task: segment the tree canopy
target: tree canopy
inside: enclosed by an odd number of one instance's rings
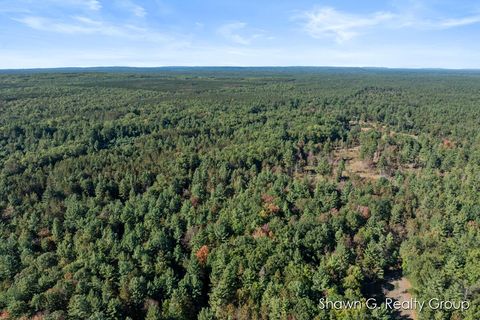
[[[341,72],[263,71],[216,71],[206,70],[144,73],[52,73],[0,74],[0,319],[275,319],[390,319],[394,315],[389,310],[324,310],[319,307],[320,298],[366,300],[372,283],[381,283],[390,271],[402,270],[412,283],[414,296],[422,300],[435,298],[470,300],[471,306],[466,312],[424,309],[420,319],[480,319],[480,129],[480,74],[444,72]]]

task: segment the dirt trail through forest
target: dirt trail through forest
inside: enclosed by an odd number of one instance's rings
[[[401,302],[406,301],[410,301],[412,298],[410,291],[412,287],[411,284],[407,278],[403,276],[401,277],[394,275],[391,278],[387,279],[387,283],[384,289],[384,293],[385,297],[391,298],[397,301]],[[399,319],[410,320],[417,320],[418,318],[415,310],[405,309],[400,309],[399,312]]]

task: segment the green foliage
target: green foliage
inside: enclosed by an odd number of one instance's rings
[[[477,73],[407,72],[363,71],[357,74],[293,69],[289,71],[171,71],[143,74],[104,73],[0,75],[0,314],[7,314],[13,319],[38,316],[48,319],[390,319],[392,315],[386,310],[319,310],[319,299],[366,299],[370,284],[381,283],[388,273],[401,268],[414,285],[414,296],[424,301],[433,297],[468,299],[473,307],[466,312],[424,310],[421,315],[424,319],[479,319],[480,244],[480,135],[478,130],[480,79]],[[352,160],[363,161],[363,170],[377,170],[378,175],[366,178],[352,173]],[[361,152],[358,160],[337,156],[344,150]]]

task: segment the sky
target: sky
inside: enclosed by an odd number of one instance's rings
[[[337,66],[415,68],[480,68],[480,1],[472,0],[348,0],[324,1],[298,0],[294,1],[278,0],[109,0],[0,0],[0,69],[22,68],[116,66],[156,67],[163,66]]]

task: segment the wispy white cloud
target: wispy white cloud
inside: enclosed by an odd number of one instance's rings
[[[479,24],[480,22],[480,15],[467,16],[458,18],[438,18],[434,19],[411,15],[407,16],[400,15],[396,15],[391,25],[386,25],[386,27],[391,27],[392,29],[407,28],[412,28],[425,31],[445,30],[446,29],[462,27],[470,25]]]
[[[41,1],[21,0],[0,0],[0,12],[9,13],[24,13],[28,12],[30,13],[35,12],[39,10],[50,10],[53,8],[57,9],[57,8],[74,10],[78,11],[79,10],[84,11],[97,12],[102,9],[102,5],[100,1],[96,0],[45,0]]]
[[[446,19],[439,21],[438,26],[444,28],[448,28],[465,26],[480,23],[480,15],[477,15],[473,16],[469,16],[460,18],[450,19]]]
[[[247,24],[243,22],[233,22],[231,23],[225,24],[217,29],[217,33],[226,39],[234,43],[244,45],[248,45],[255,39],[260,38],[264,36],[264,31],[256,29],[250,30],[246,30]],[[244,34],[248,33],[248,35]]]
[[[217,30],[219,34],[228,40],[238,44],[246,45],[250,43],[249,39],[239,34],[239,31],[245,28],[247,24],[243,22],[232,22],[234,23],[230,23],[223,25]]]
[[[302,25],[305,32],[314,38],[323,38],[328,37],[333,38],[339,43],[347,41],[366,32],[370,29],[380,28],[385,29],[390,29],[413,28],[423,30],[438,30],[465,26],[480,23],[480,15],[467,16],[456,18],[427,18],[417,12],[418,10],[407,12],[376,12],[364,15],[342,12],[330,7],[318,7],[314,9],[295,16],[295,19],[302,21]]]
[[[365,16],[346,13],[342,12],[330,7],[320,7],[304,13],[297,17],[303,21],[304,30],[311,36],[315,38],[332,37],[338,42],[342,42],[349,40],[363,32],[366,29],[378,25],[394,18],[394,14],[387,12],[376,12]]]
[[[146,16],[147,12],[145,8],[130,0],[119,0],[118,3],[120,6],[127,10],[131,12],[134,16],[142,18]]]
[[[112,36],[119,36],[124,34],[125,30],[116,26],[109,25],[101,21],[94,20],[90,18],[81,16],[73,17],[71,20],[67,21],[56,20],[45,17],[37,16],[26,16],[21,18],[15,18],[14,20],[24,24],[29,27],[38,30],[58,33],[71,34],[100,34]]]
[[[100,1],[96,0],[48,0],[43,2],[49,3],[48,2],[63,6],[71,6],[82,7],[89,10],[94,11],[98,11],[102,9],[102,5],[101,5]]]
[[[102,7],[99,1],[95,0],[89,0],[85,1],[78,1],[82,3],[83,2],[90,10],[97,11],[101,9]]]
[[[143,7],[139,6],[135,6],[133,9],[133,13],[138,17],[144,17],[146,15],[146,11]]]
[[[66,34],[89,35],[99,35],[124,38],[137,41],[158,42],[169,42],[173,40],[173,37],[150,29],[129,24],[117,24],[104,20],[98,20],[83,16],[76,16],[61,20],[53,19],[47,17],[37,16],[26,16],[19,18],[14,18],[14,20],[23,24],[33,29],[48,32]],[[180,45],[185,43],[177,38],[176,42]]]

